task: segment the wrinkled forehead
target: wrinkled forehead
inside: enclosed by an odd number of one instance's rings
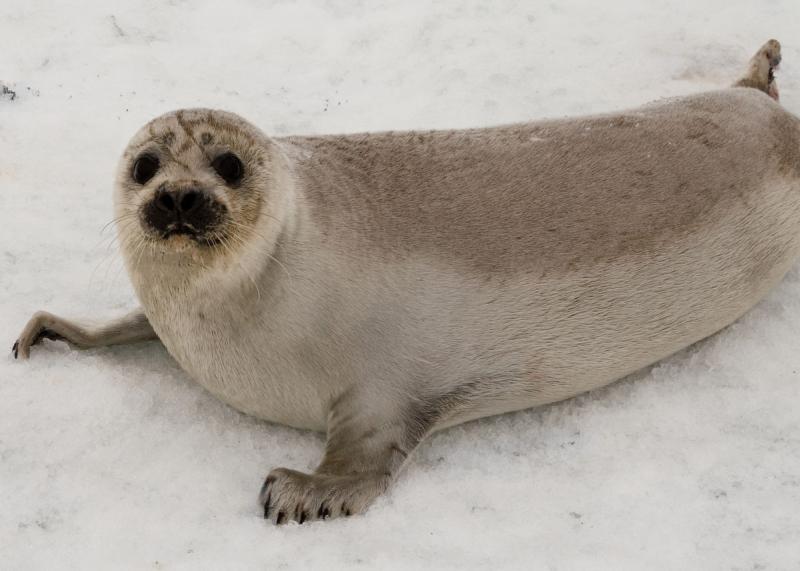
[[[244,155],[244,159],[257,159],[266,139],[260,131],[242,118],[231,113],[206,109],[190,109],[168,113],[148,122],[131,140],[126,153],[134,156],[145,151],[156,151],[167,156],[176,157],[200,151],[204,154],[213,154],[225,150],[235,151]]]

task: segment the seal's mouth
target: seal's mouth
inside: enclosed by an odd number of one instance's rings
[[[165,240],[176,235],[185,235],[195,239],[199,238],[199,232],[189,224],[181,222],[169,225],[169,227],[162,233],[161,238]]]
[[[164,242],[175,236],[185,236],[199,245],[210,247],[218,244],[222,242],[221,237],[203,232],[199,231],[190,224],[185,222],[177,222],[168,226],[168,228],[159,236]]]

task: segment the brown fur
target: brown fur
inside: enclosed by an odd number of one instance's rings
[[[368,134],[327,137],[290,138],[285,141],[304,150],[291,158],[314,221],[331,241],[381,259],[409,257],[411,248],[428,250],[436,258],[487,273],[564,272],[577,265],[612,260],[618,256],[652,251],[705,224],[735,194],[734,187],[756,187],[779,162],[782,168],[800,169],[797,121],[781,107],[744,90],[717,94],[704,94],[624,114],[459,131]],[[722,160],[728,146],[749,160]],[[691,191],[696,180],[703,180],[703,192]],[[478,197],[464,188],[484,189]]]

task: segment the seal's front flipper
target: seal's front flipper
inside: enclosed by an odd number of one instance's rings
[[[145,340],[158,339],[148,320],[140,308],[126,315],[99,327],[87,327],[67,320],[44,311],[39,311],[33,315],[12,347],[14,358],[28,359],[31,346],[38,344],[42,339],[63,340],[79,348],[86,348],[136,342]]]
[[[410,453],[428,432],[433,420],[418,403],[401,406],[387,401],[381,402],[347,391],[334,401],[329,414],[328,437],[324,459],[312,475],[283,468],[271,470],[262,487],[259,500],[264,510],[264,518],[278,524],[294,521],[301,522],[347,516],[364,512],[376,498],[385,492]]]
[[[775,73],[781,61],[781,47],[779,42],[774,39],[770,39],[759,49],[749,62],[747,70],[743,76],[733,85],[736,87],[749,87],[761,90],[777,101],[779,98],[778,88],[775,79]]]

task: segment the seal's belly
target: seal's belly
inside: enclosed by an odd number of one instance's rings
[[[317,430],[325,430],[326,412],[315,381],[302,374],[301,368],[280,356],[280,347],[260,342],[263,331],[244,331],[223,320],[214,320],[210,311],[201,324],[179,317],[192,314],[178,309],[170,320],[154,319],[151,323],[162,342],[181,367],[196,381],[216,397],[238,410],[258,418],[296,427]],[[165,315],[163,308],[157,314]],[[193,331],[193,335],[187,335],[186,331]]]

